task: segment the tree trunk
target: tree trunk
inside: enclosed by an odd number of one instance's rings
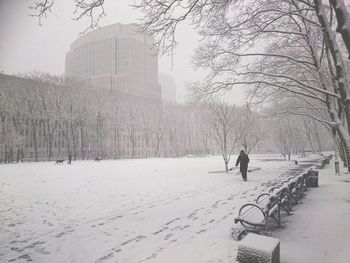
[[[225,172],[228,173],[229,171],[229,170],[228,166],[229,162],[225,161]]]
[[[330,2],[333,7],[334,8],[338,24],[337,28],[337,32],[339,32],[340,33],[342,37],[349,54],[349,59],[350,57],[350,16],[349,12],[348,12],[343,0],[330,0]]]
[[[342,142],[340,138],[339,138],[338,142],[339,154],[340,158],[344,165],[344,167],[347,167],[347,160],[346,153],[343,142]]]
[[[346,155],[346,159],[349,160],[350,154],[350,137],[348,133],[347,134],[347,129],[341,124],[340,123],[337,127],[337,130],[340,137],[341,138],[344,145]],[[348,170],[350,173],[350,165],[348,165]]]
[[[35,160],[37,163],[38,159],[38,153],[37,138],[35,123],[35,121],[33,120],[31,121],[33,133],[33,141]]]
[[[52,157],[52,140],[50,137],[48,145],[48,157],[50,161]]]
[[[84,137],[83,132],[83,128],[81,125],[80,130],[80,149],[81,159],[83,160],[85,159],[84,148]]]
[[[348,90],[349,90],[347,77],[343,59],[339,46],[335,38],[335,35],[328,20],[324,7],[321,0],[314,0],[316,12],[319,21],[322,27],[323,32],[325,37],[327,41],[327,45],[329,49],[332,56],[333,62],[335,68],[337,85],[338,85],[339,93],[344,101],[343,106],[348,128],[348,136],[350,132],[350,113],[349,94]]]
[[[156,150],[157,148],[157,157],[160,157],[160,140],[157,135]]]
[[[19,163],[20,161],[21,156],[20,147],[18,147],[17,150],[17,155],[16,162]]]
[[[22,147],[20,151],[21,153],[21,163],[23,161],[24,155],[24,151]]]
[[[8,157],[8,147],[6,144],[4,152],[4,163],[8,163],[9,158]]]
[[[14,152],[12,146],[10,149],[10,156],[9,154],[10,158],[10,159],[11,164],[14,160]]]
[[[322,151],[322,145],[318,130],[316,128],[315,135],[316,140],[317,144],[318,152],[320,154]]]

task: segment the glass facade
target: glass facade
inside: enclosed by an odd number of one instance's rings
[[[124,94],[136,96],[159,101],[161,100],[161,92],[158,83],[158,59],[152,47],[152,39],[144,34],[136,33],[137,27],[131,24],[125,25],[119,24],[115,24],[91,32],[79,38],[72,44],[70,49],[66,56],[66,76],[78,80],[89,81],[96,89],[100,89],[120,92]]]

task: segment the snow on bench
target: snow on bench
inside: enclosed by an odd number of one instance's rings
[[[285,186],[282,187],[278,187],[278,190],[272,188],[269,193],[265,193],[258,196],[255,203],[248,203],[242,206],[239,211],[238,216],[235,220],[235,224],[236,223],[240,222],[244,227],[247,231],[252,231],[257,232],[257,228],[264,227],[267,231],[267,222],[268,218],[272,219],[276,222],[278,227],[282,227],[280,216],[281,209],[284,209],[289,214],[289,207],[286,203],[288,199],[288,188]]]
[[[271,188],[268,193],[264,193],[258,196],[255,203],[248,203],[243,205],[239,210],[238,215],[235,219],[235,225],[232,229],[232,235],[235,240],[241,240],[248,232],[259,233],[268,231],[268,219],[272,219],[276,223],[277,227],[283,227],[281,221],[281,210],[285,211],[289,216],[292,209],[292,204],[297,204],[299,200],[303,197],[308,185],[307,184],[308,178],[311,173],[311,169],[308,172],[291,177],[285,180],[278,185]],[[240,226],[236,224],[240,222]]]
[[[277,238],[268,237],[251,233],[250,233],[239,243],[238,248],[237,261],[241,263],[280,263],[280,242]]]
[[[317,169],[323,169],[328,163],[329,165],[331,158],[332,160],[333,155],[331,154],[327,156],[322,159],[316,166]]]
[[[268,193],[263,193],[257,197],[254,203],[247,203],[241,206],[239,210],[238,215],[234,220],[235,224],[232,230],[232,237],[236,240],[241,240],[248,232],[259,233],[267,232],[268,228],[268,219],[272,219],[277,225],[277,227],[282,227],[281,220],[281,210],[285,211],[289,216],[291,213],[293,204],[298,204],[300,199],[305,195],[305,191],[310,187],[317,187],[318,183],[318,171],[314,170],[317,164],[306,172],[295,176],[292,176],[283,181],[279,184],[271,188]],[[331,157],[327,155],[326,159],[329,161]]]

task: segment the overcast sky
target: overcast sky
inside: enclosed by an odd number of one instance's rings
[[[0,0],[0,72],[2,71],[6,74],[14,74],[41,71],[59,75],[64,74],[65,54],[69,49],[70,45],[88,25],[88,20],[73,21],[74,0],[56,0],[52,12],[47,19],[42,20],[42,26],[38,26],[38,19],[29,15],[32,11],[28,8],[34,0]],[[170,57],[161,57],[159,60],[159,71],[167,73],[173,76],[176,82],[177,90],[177,98],[178,102],[184,102],[186,98],[185,84],[192,81],[199,80],[205,76],[202,72],[195,71],[191,63],[191,57],[199,39],[197,34],[188,26],[182,26],[178,32],[177,36],[179,41],[172,67]],[[100,26],[103,26],[115,23],[136,23],[138,18],[142,17],[142,14],[129,6],[130,0],[105,0],[105,8],[107,16],[101,21]],[[240,104],[244,101],[242,92],[236,92],[232,97],[233,101]]]

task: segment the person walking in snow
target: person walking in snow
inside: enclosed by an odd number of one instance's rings
[[[248,167],[249,159],[248,155],[245,154],[244,150],[241,150],[236,162],[236,168],[240,163],[240,171],[242,175],[243,180],[246,181],[247,181],[247,171]]]

